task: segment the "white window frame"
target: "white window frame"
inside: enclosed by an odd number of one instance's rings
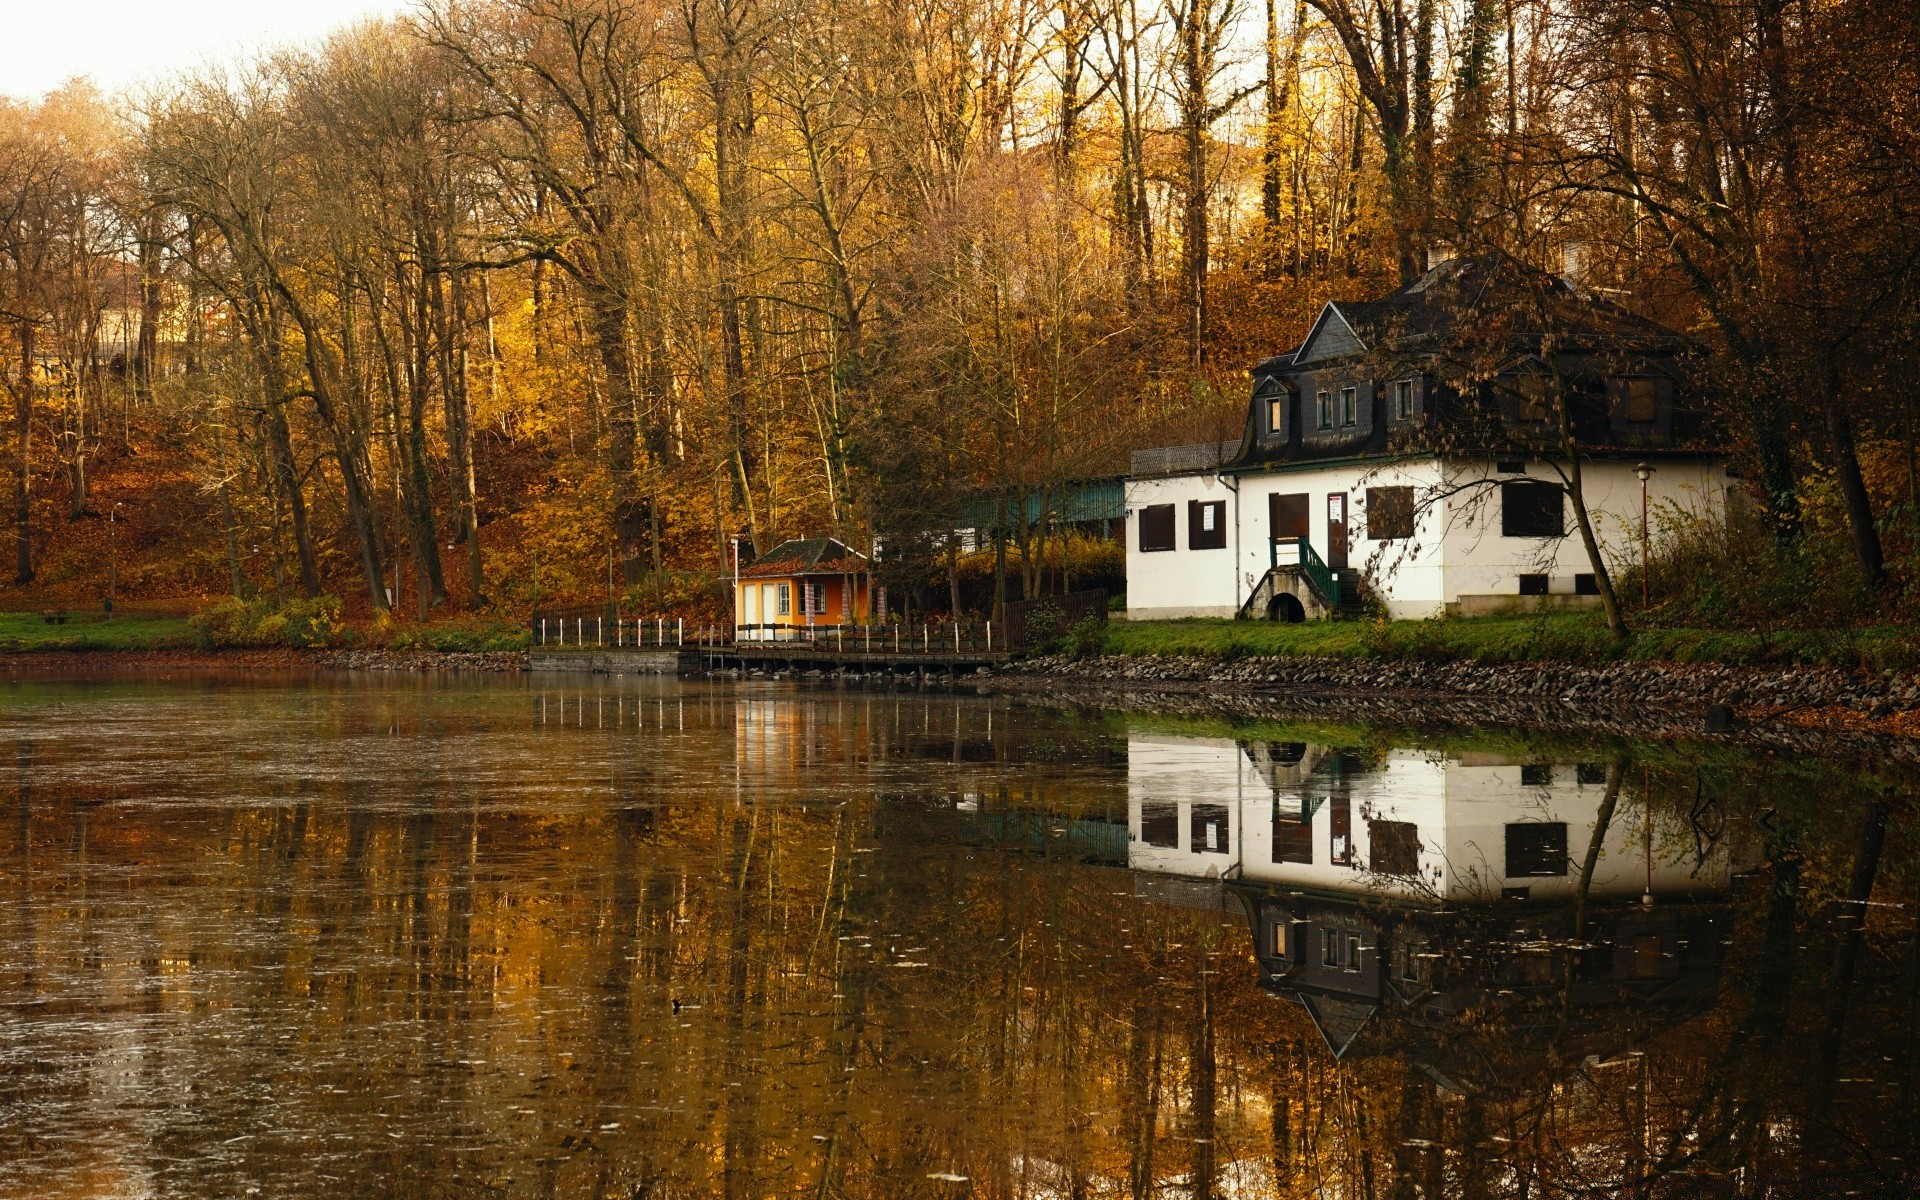
[[[1344,428],[1356,426],[1357,422],[1357,386],[1350,386],[1340,389],[1341,426]]]
[[[1324,430],[1333,428],[1334,412],[1334,395],[1332,391],[1317,391],[1317,416],[1318,428]]]
[[[1396,419],[1407,420],[1414,416],[1415,396],[1415,381],[1411,379],[1403,379],[1394,382],[1395,393]]]
[[[792,585],[786,582],[782,582],[775,585],[776,591],[776,616],[792,616]]]

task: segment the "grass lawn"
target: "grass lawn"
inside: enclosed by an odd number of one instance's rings
[[[1225,619],[1113,622],[1104,631],[1103,652],[1120,655],[1191,655],[1227,659],[1255,656],[1312,656],[1495,662],[1538,660],[1601,662],[1621,659],[1711,663],[1827,665],[1873,669],[1908,669],[1920,664],[1920,628],[1909,626],[1762,632],[1647,627],[1637,630],[1624,645],[1614,642],[1598,613],[1564,613],[1527,616],[1411,621],[1318,621],[1293,625]]]
[[[72,611],[64,624],[48,624],[38,612],[0,612],[0,652],[190,649],[198,644],[185,618],[127,614],[109,615],[98,611]]]

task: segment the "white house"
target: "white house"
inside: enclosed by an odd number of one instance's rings
[[[1244,907],[1263,988],[1304,1008],[1337,1058],[1361,1050],[1420,1063],[1441,1085],[1460,1092],[1511,1080],[1519,1065],[1552,1073],[1571,1056],[1611,1057],[1654,1022],[1685,1021],[1710,1005],[1716,993],[1735,877],[1759,864],[1752,847],[1693,825],[1681,810],[1651,814],[1639,796],[1619,794],[1605,824],[1606,768],[1596,763],[1527,761],[1494,755],[1396,748],[1383,754],[1308,744],[1137,735],[1129,739],[1129,848],[1137,893],[1189,904],[1208,885]],[[1585,905],[1572,905],[1591,852],[1593,867]],[[1551,1051],[1530,1057],[1528,1044]]]
[[[1396,618],[1594,604],[1598,586],[1571,506],[1565,432],[1572,438],[1584,502],[1610,571],[1638,560],[1643,511],[1714,517],[1724,512],[1728,478],[1690,399],[1683,338],[1507,259],[1449,260],[1383,300],[1328,303],[1300,347],[1258,364],[1240,442],[1136,452],[1126,488],[1128,616],[1136,619],[1243,615],[1293,620],[1357,607],[1364,587]],[[1516,317],[1514,305],[1491,306],[1487,297],[1542,294],[1550,303]],[[1542,329],[1552,330],[1553,363],[1541,358]]]
[[[1507,899],[1564,900],[1574,895],[1605,797],[1605,771],[1598,763],[1534,762],[1482,754],[1442,754],[1395,748],[1381,760],[1363,761],[1346,752],[1307,744],[1135,735],[1128,740],[1129,865],[1133,870],[1425,902],[1466,903]],[[1637,802],[1621,796],[1603,834],[1588,898],[1596,901],[1710,896],[1726,890],[1737,867],[1731,847],[1723,841],[1704,848],[1664,816],[1650,822]]]

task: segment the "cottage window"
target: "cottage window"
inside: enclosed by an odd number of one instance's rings
[[[1322,932],[1322,963],[1324,967],[1354,972],[1360,970],[1361,939],[1359,934],[1325,928]]]
[[[1567,875],[1567,825],[1563,822],[1530,822],[1506,825],[1505,830],[1505,875],[1509,878],[1563,877]]]
[[[1333,393],[1329,391],[1319,391],[1316,399],[1317,415],[1317,425],[1319,429],[1325,430],[1333,428]]]
[[[1423,985],[1428,982],[1428,970],[1426,958],[1421,945],[1413,943],[1402,943],[1395,948],[1396,973],[1401,982],[1406,984]]]
[[[1175,549],[1175,506],[1171,504],[1145,506],[1140,511],[1139,534],[1139,547],[1142,552],[1171,551]]]
[[[1395,407],[1395,417],[1400,420],[1410,420],[1414,415],[1414,380],[1401,380],[1394,383]]]
[[[1304,804],[1298,813],[1283,812],[1277,800],[1273,807],[1271,860],[1275,863],[1312,864],[1314,860],[1312,842],[1313,826],[1310,812]]]
[[[1369,539],[1376,541],[1413,538],[1415,532],[1416,512],[1414,489],[1409,486],[1373,488],[1367,489],[1366,526]]]
[[[1615,946],[1613,975],[1617,978],[1636,980],[1658,980],[1669,974],[1662,938],[1656,934],[1638,934],[1622,939]]]
[[[1557,538],[1565,536],[1564,495],[1560,487],[1550,483],[1534,481],[1511,481],[1500,484],[1502,507],[1502,534],[1507,537],[1522,538]]]
[[[776,587],[776,615],[783,616],[792,615],[792,604],[791,583],[779,583]]]
[[[1224,854],[1229,852],[1230,820],[1228,806],[1215,804],[1193,804],[1190,815],[1190,848],[1193,853],[1215,853]]]
[[[1141,838],[1147,845],[1164,848],[1178,848],[1178,805],[1170,803],[1144,803],[1141,809]]]
[[[1531,422],[1545,421],[1548,417],[1548,383],[1544,377],[1537,375],[1524,375],[1517,380],[1516,389],[1518,393],[1518,415],[1520,420]]]
[[[1370,820],[1368,826],[1372,870],[1379,874],[1413,878],[1418,874],[1420,844],[1416,824],[1408,822]]]
[[[1658,381],[1653,379],[1635,379],[1624,380],[1625,419],[1633,423],[1651,423],[1656,420],[1657,410]]]
[[[1189,501],[1189,550],[1224,548],[1227,543],[1224,517],[1225,501]]]
[[[1340,393],[1341,407],[1341,424],[1345,427],[1351,427],[1355,425],[1357,420],[1357,388],[1353,387],[1342,388]]]

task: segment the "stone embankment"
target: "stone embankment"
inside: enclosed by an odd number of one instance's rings
[[[1431,662],[1360,659],[1250,657],[1233,660],[1169,656],[1113,656],[1085,659],[1054,656],[1025,660],[1006,669],[1003,682],[1020,687],[1067,687],[1098,692],[1199,692],[1273,696],[1375,698],[1392,709],[1395,697],[1469,701],[1474,710],[1508,705],[1623,728],[1702,731],[1709,705],[1730,705],[1743,728],[1784,725],[1920,736],[1920,677],[1910,673],[1873,674],[1818,667],[1762,668],[1714,664],[1626,662],[1604,664]]]
[[[528,670],[529,653],[525,651],[458,652],[417,649],[260,649],[93,651],[62,651],[16,654],[3,657],[6,670],[39,673],[135,669],[192,670],[321,668],[378,671],[520,672]]]

